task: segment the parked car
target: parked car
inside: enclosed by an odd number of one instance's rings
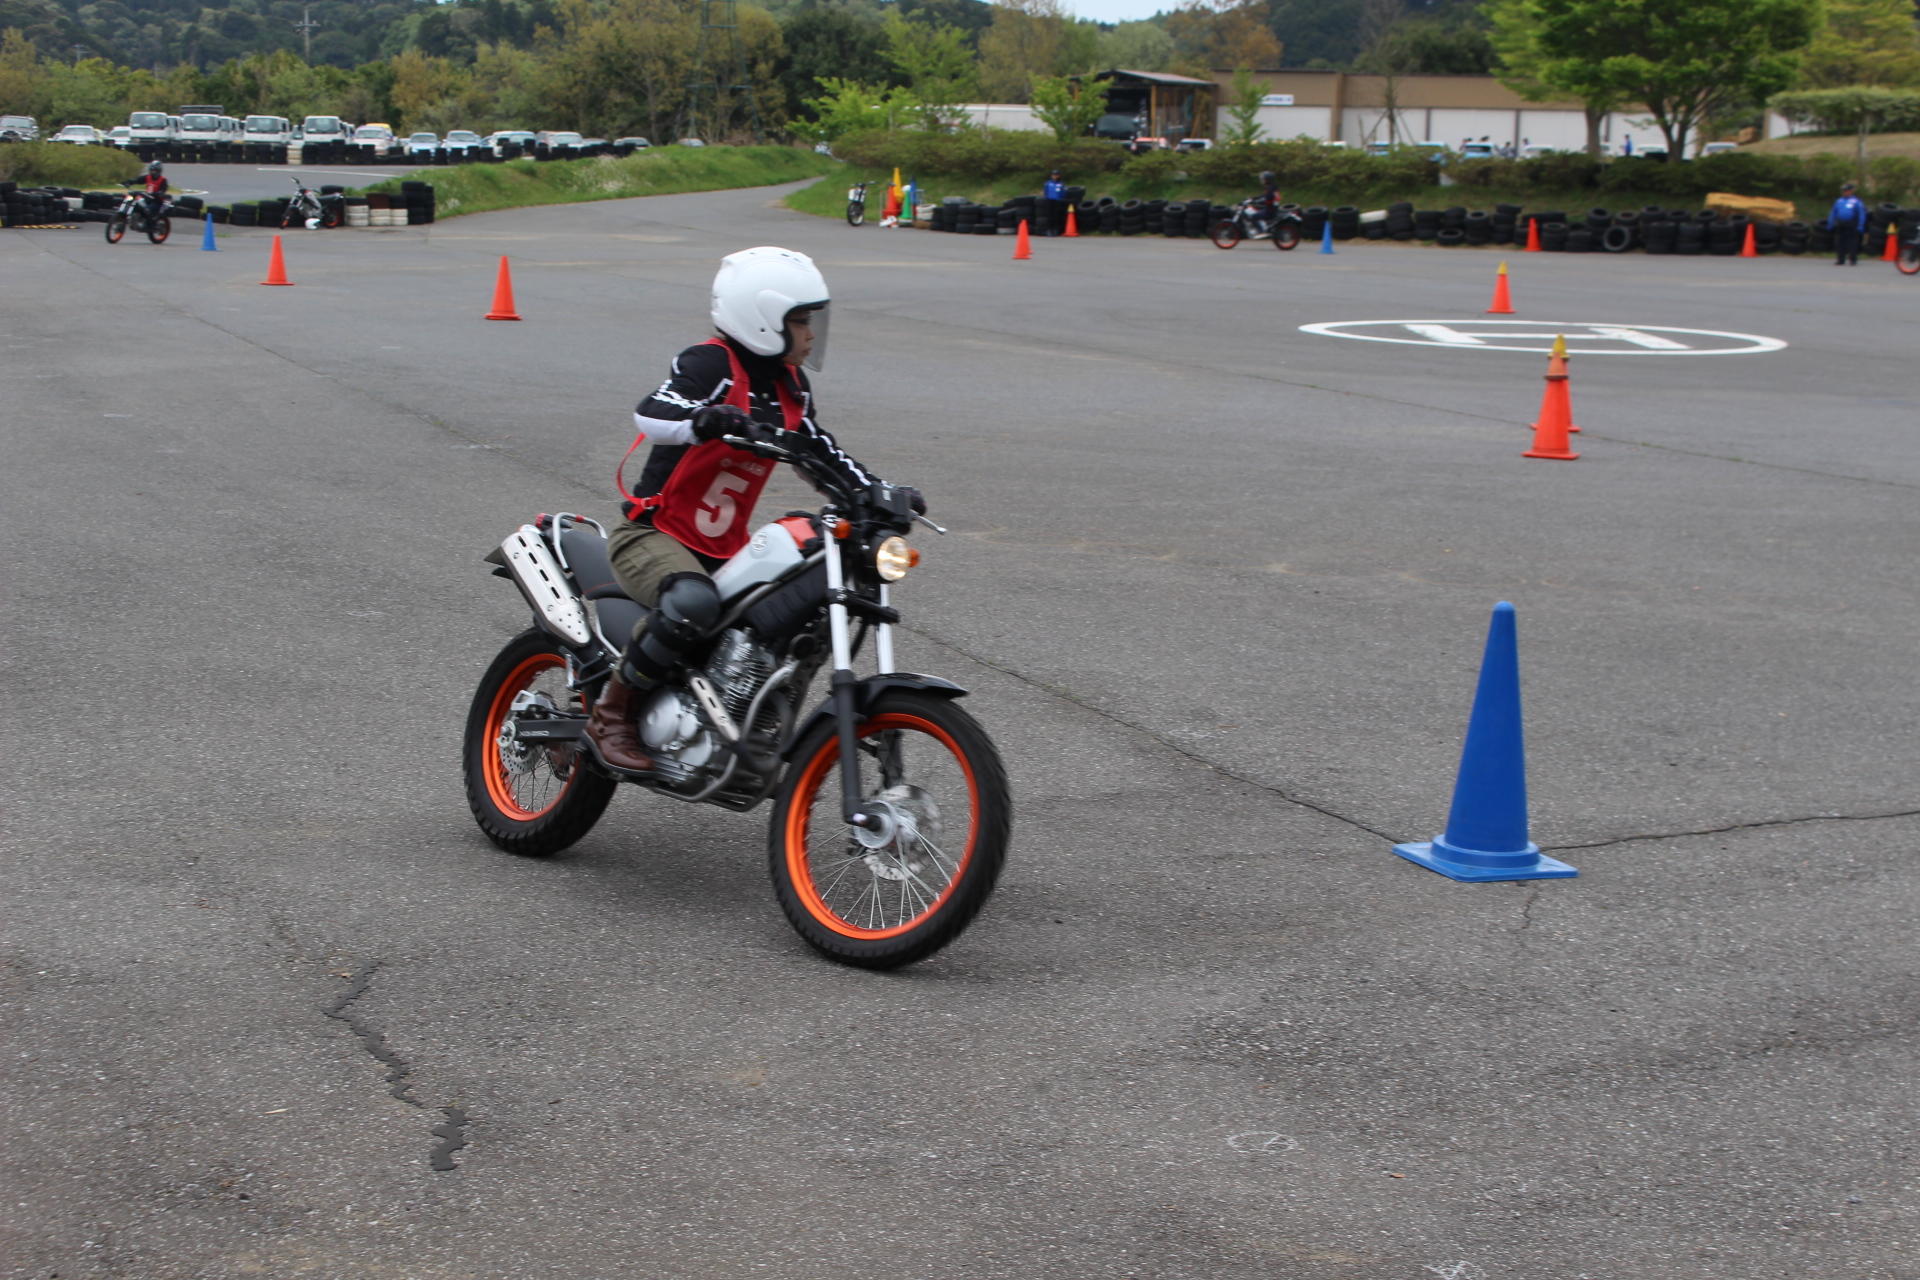
[[[165,113],[154,111],[137,111],[130,114],[128,124],[130,132],[131,145],[137,147],[170,144],[176,136],[171,117]]]
[[[1134,154],[1143,154],[1157,150],[1168,150],[1172,148],[1172,144],[1170,140],[1164,137],[1152,136],[1139,136],[1131,139],[1127,144],[1127,150]]]
[[[444,139],[443,145],[450,152],[458,151],[463,152],[484,149],[486,144],[479,134],[469,130],[450,130]]]
[[[399,145],[391,126],[381,122],[370,122],[354,130],[352,140],[356,146],[371,146],[375,155],[384,156],[391,154]]]
[[[0,141],[36,141],[40,135],[37,120],[33,117],[21,115],[0,115]]]
[[[550,151],[573,150],[583,146],[584,137],[578,131],[541,131],[535,135],[535,144],[547,146]]]
[[[629,147],[636,150],[651,148],[652,144],[647,138],[639,136],[628,136],[615,139],[613,145],[617,147]],[[823,144],[816,144],[816,152],[827,146]],[[825,153],[830,154],[830,149]]]
[[[245,118],[242,128],[242,141],[253,144],[284,145],[292,140],[292,129],[288,118],[265,115],[251,115]]]
[[[1529,159],[1557,153],[1558,148],[1537,144],[1529,144],[1521,148],[1519,154],[1521,159]]]
[[[1701,150],[1701,155],[1707,156],[1730,153],[1738,149],[1736,143],[1723,141],[1707,142]]]
[[[1462,145],[1460,152],[1462,159],[1471,160],[1491,159],[1496,158],[1496,148],[1489,142],[1467,142]]]
[[[502,130],[489,135],[483,142],[497,154],[502,154],[503,145],[511,143],[518,146],[523,151],[530,151],[534,144],[536,135],[532,131],[516,130]]]
[[[227,120],[231,119],[213,113],[186,113],[180,117],[180,126],[176,141],[201,145],[235,141],[234,134],[228,130]]]
[[[64,127],[51,138],[52,142],[63,142],[81,145],[97,145],[105,141],[105,136],[94,126],[83,124],[71,124]]]
[[[404,143],[407,156],[425,155],[430,157],[441,148],[442,144],[438,135],[428,131],[420,131],[409,135]]]
[[[703,140],[695,137],[684,137],[677,140],[675,145],[687,147],[703,147],[707,145]]]
[[[353,131],[340,117],[331,115],[311,115],[306,117],[297,133],[300,139],[307,145],[349,141]]]
[[[105,139],[107,144],[122,148],[131,147],[132,143],[132,131],[129,125],[120,125],[108,130]]]

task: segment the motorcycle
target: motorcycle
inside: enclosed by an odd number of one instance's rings
[[[1210,239],[1220,249],[1232,249],[1244,238],[1268,237],[1278,250],[1292,250],[1300,241],[1303,221],[1298,212],[1290,209],[1275,210],[1270,219],[1261,211],[1259,199],[1249,199],[1236,206],[1231,216],[1215,223],[1210,232]]]
[[[816,952],[851,966],[887,970],[926,958],[961,934],[989,898],[1004,863],[1012,820],[1008,782],[997,749],[977,721],[956,703],[966,690],[943,679],[895,670],[889,591],[920,559],[904,538],[918,521],[943,534],[890,485],[851,492],[833,469],[795,446],[727,435],[729,445],[797,468],[827,499],[818,512],[793,512],[758,529],[744,548],[712,573],[723,603],[718,621],[659,685],[638,695],[636,725],[657,770],[646,776],[620,774],[601,763],[583,736],[588,715],[646,609],[622,593],[611,570],[604,527],[577,513],[546,514],[514,531],[487,557],[533,606],[533,626],[508,642],[484,673],[469,709],[463,744],[465,793],[481,831],[499,848],[537,858],[560,852],[592,830],[621,781],[679,800],[747,812],[772,798],[767,861],[776,899],[793,928]],[[811,715],[801,715],[808,684],[829,663],[829,691]],[[853,659],[870,638],[875,675],[855,677]]]
[[[284,229],[300,224],[310,229],[337,228],[343,220],[341,210],[342,201],[336,196],[319,196],[304,185],[299,177],[294,176],[289,179],[295,183],[297,195],[287,203],[280,226]]]
[[[130,229],[144,232],[153,244],[162,244],[170,237],[172,203],[165,195],[150,196],[143,190],[129,190],[110,215],[105,227],[105,240],[111,244],[118,244]]]
[[[1903,274],[1911,275],[1920,274],[1920,227],[1916,227],[1912,237],[1900,245],[1896,259],[1897,269]]]
[[[845,216],[849,225],[855,227],[863,225],[865,218],[866,193],[869,184],[863,181],[853,186],[848,193],[848,202]]]

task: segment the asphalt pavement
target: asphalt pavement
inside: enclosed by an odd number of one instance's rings
[[[1510,253],[1518,339],[1485,338],[1497,253],[1350,242],[1333,255],[1181,240],[1043,239],[1018,263],[1010,239],[848,228],[747,191],[514,211],[421,227],[285,234],[289,288],[265,288],[267,232],[108,246],[95,230],[0,235],[2,681],[7,694],[0,1274],[9,1277],[935,1277],[1355,1280],[1895,1280],[1915,1267],[1919,843],[1920,430],[1909,321],[1920,284],[1879,263]],[[1005,755],[1016,797],[1012,857],[996,899],[949,951],[892,976],[837,969],[790,933],[766,884],[764,811],[739,815],[625,793],[574,851],[542,863],[499,853],[474,828],[459,787],[459,732],[475,679],[526,611],[478,557],[539,510],[609,515],[633,405],[705,329],[707,286],[723,252],[770,242],[814,254],[835,290],[821,418],[875,472],[924,489],[950,537],[915,537],[926,559],[899,591],[901,665],[956,680]],[[1392,855],[1443,830],[1492,606],[1517,607],[1532,839],[1581,871],[1574,880],[1460,885]],[[1527,460],[1551,333],[1570,332],[1575,461]],[[522,322],[484,322],[504,254]],[[1392,343],[1301,332],[1355,321]],[[808,496],[783,480],[762,501],[775,514]]]

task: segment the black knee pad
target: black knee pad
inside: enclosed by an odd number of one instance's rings
[[[687,573],[671,575],[663,584],[643,635],[628,647],[620,672],[623,680],[636,687],[646,687],[659,681],[679,662],[684,654],[705,639],[720,615],[721,601],[712,579],[703,574]]]

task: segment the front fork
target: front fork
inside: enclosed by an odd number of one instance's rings
[[[879,816],[865,811],[859,768],[856,692],[859,683],[853,672],[848,610],[844,604],[845,576],[842,555],[850,540],[834,538],[839,520],[830,516],[824,523],[830,552],[825,558],[832,665],[830,692],[839,745],[843,819],[851,826],[870,830],[879,828],[884,820]],[[875,621],[875,657],[878,674],[889,674],[895,669],[891,625],[884,621]],[[899,772],[896,743],[882,745],[882,779],[895,778]],[[888,602],[888,588],[882,583],[878,602],[884,607]]]

